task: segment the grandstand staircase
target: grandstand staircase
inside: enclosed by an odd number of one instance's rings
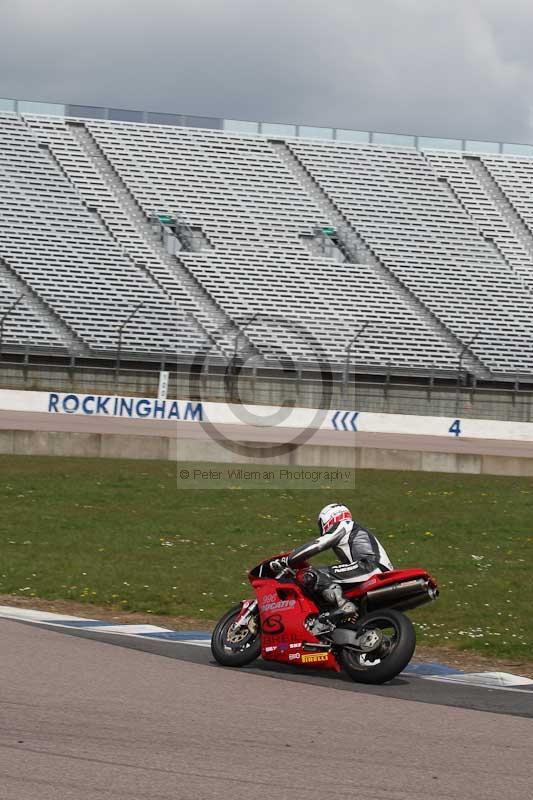
[[[485,191],[489,196],[500,213],[530,258],[533,264],[533,235],[528,227],[491,174],[479,156],[465,155],[464,158],[467,165]],[[524,195],[528,190],[524,189]]]
[[[69,126],[74,137],[94,166],[103,181],[115,199],[118,205],[145,244],[159,260],[163,262],[192,300],[195,308],[191,315],[199,329],[221,352],[228,356],[234,353],[236,341],[244,343],[238,352],[243,360],[262,363],[260,352],[242,332],[238,325],[230,319],[204,288],[187,269],[177,255],[169,253],[160,226],[154,226],[153,222],[144,213],[125,183],[106,157],[91,134],[85,126],[77,124]],[[144,267],[146,273],[171,297],[172,296],[151,271],[136,261],[137,266]],[[182,242],[185,250],[191,249],[186,242]],[[124,244],[114,237],[120,247],[124,248]]]
[[[336,230],[336,244],[351,264],[363,263],[368,266],[397,294],[401,295],[411,308],[428,323],[433,330],[457,353],[458,361],[462,355],[465,368],[480,378],[489,378],[491,373],[479,358],[472,353],[464,342],[457,337],[404,285],[379,259],[364,240],[355,230],[285,142],[276,140],[269,143],[303,189],[309,194]]]
[[[91,351],[87,344],[73,332],[65,322],[20,278],[14,272],[4,258],[0,257],[0,272],[3,282],[19,297],[24,294],[23,303],[35,313],[54,333],[67,351],[74,356],[91,356]]]

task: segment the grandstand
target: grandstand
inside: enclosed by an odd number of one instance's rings
[[[391,374],[445,380],[464,368],[472,381],[533,384],[533,202],[533,160],[527,156],[445,149],[418,141],[393,145],[319,138],[317,133],[300,127],[299,135],[262,125],[262,132],[222,130],[213,125],[153,124],[138,119],[128,122],[78,116],[19,112],[0,112],[0,356],[15,363],[21,353],[98,362],[115,359],[120,346],[122,358],[145,364],[170,357],[187,364],[209,351],[222,361],[236,357],[267,370],[290,367],[296,370]]]

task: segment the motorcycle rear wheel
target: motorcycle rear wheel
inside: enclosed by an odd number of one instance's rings
[[[240,667],[247,665],[259,657],[261,650],[261,635],[259,625],[259,621],[257,617],[257,629],[255,633],[251,631],[238,641],[231,641],[231,629],[240,614],[241,608],[240,604],[230,609],[219,621],[213,631],[211,642],[211,650],[215,660],[223,666]]]
[[[354,681],[369,684],[379,684],[384,683],[392,679],[401,672],[409,663],[414,653],[416,645],[416,634],[410,619],[400,612],[394,610],[385,609],[371,613],[359,621],[359,627],[362,623],[365,629],[379,628],[384,636],[381,649],[375,656],[372,652],[366,653],[358,653],[344,647],[339,654],[339,660],[344,670]]]

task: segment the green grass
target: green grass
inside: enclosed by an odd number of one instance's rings
[[[377,532],[396,566],[424,566],[436,576],[443,590],[439,602],[413,612],[421,643],[455,645],[495,655],[533,658],[532,569],[533,559],[533,480],[525,478],[369,471],[356,472],[356,490],[344,491],[341,497],[324,486],[311,491],[220,489],[184,491],[176,489],[176,465],[160,462],[0,456],[0,593],[107,604],[138,611],[215,619],[234,601],[251,594],[245,572],[262,559],[315,536],[315,516],[322,505],[337,499],[349,505],[357,519]]]

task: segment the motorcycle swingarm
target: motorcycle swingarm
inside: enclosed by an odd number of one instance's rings
[[[346,647],[361,652],[366,652],[368,648],[362,647],[359,642],[360,632],[355,625],[353,629],[335,629],[330,635],[332,642],[334,646]]]
[[[343,646],[346,645],[354,645],[356,646],[358,638],[361,632],[358,628],[358,626],[352,626],[354,627],[349,629],[345,628],[337,628],[329,634],[334,644]]]

